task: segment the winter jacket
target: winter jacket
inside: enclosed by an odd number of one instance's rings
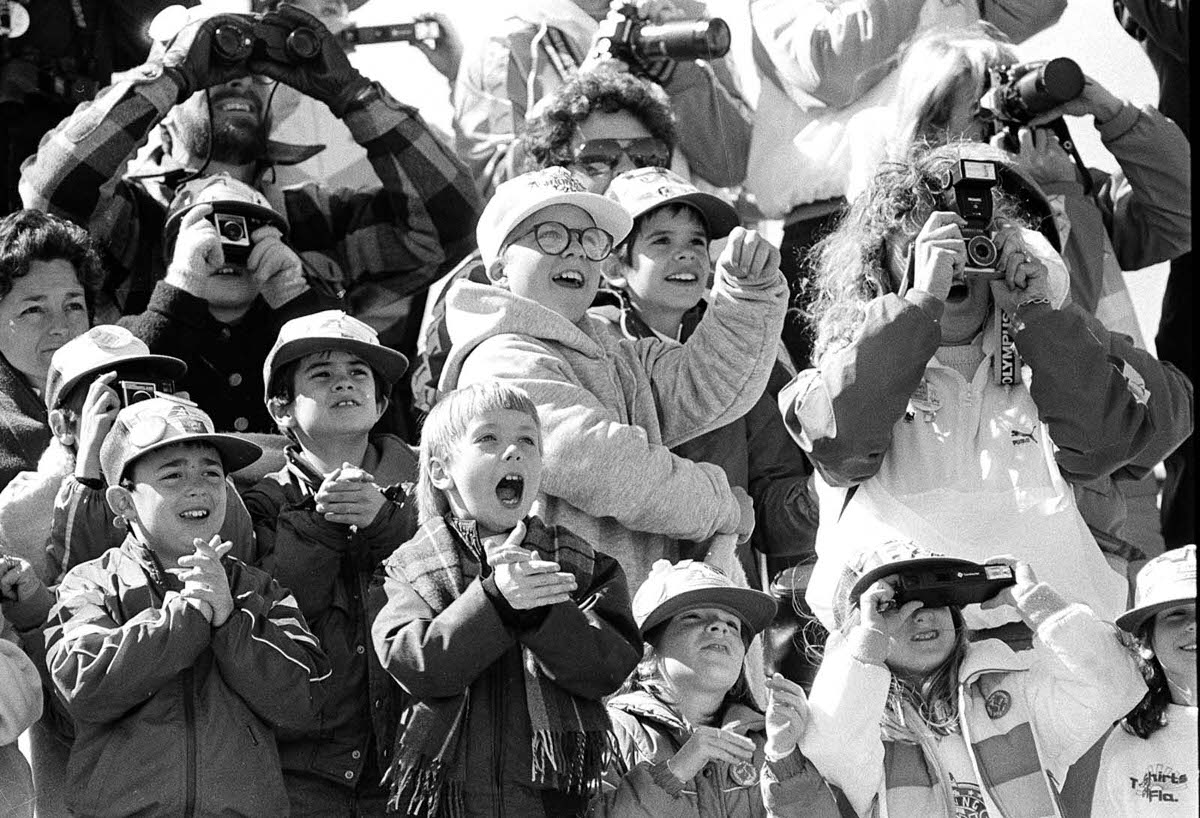
[[[415,533],[415,516],[403,493],[418,476],[417,457],[410,447],[392,435],[373,435],[361,468],[373,475],[389,499],[371,524],[356,532],[344,524],[328,522],[315,508],[314,496],[325,478],[299,459],[296,447],[287,449],[288,464],[243,495],[256,529],[260,553],[259,566],[292,593],[330,661],[333,673],[325,685],[327,696],[318,717],[299,730],[281,732],[279,743],[283,769],[319,776],[350,788],[378,786],[379,780],[362,783],[364,769],[378,774],[386,768],[396,722],[398,689],[370,652],[370,621],[367,610],[368,588],[382,561]]]
[[[531,110],[568,80],[587,55],[599,24],[571,0],[540,0],[536,3],[512,4],[501,12],[503,19],[487,38],[467,44],[455,85],[453,125],[457,152],[470,168],[481,190],[488,198],[499,183],[524,171],[518,140]],[[678,61],[664,88],[676,117],[680,150],[691,173],[717,187],[738,186],[745,175],[750,141],[751,110],[741,96],[729,58],[712,61]]]
[[[225,623],[215,628],[178,594],[183,582],[163,570],[156,556],[130,534],[121,547],[71,570],[59,586],[46,633],[48,670],[75,723],[76,734],[68,766],[68,806],[76,815],[101,816],[284,815],[288,810],[273,729],[307,727],[320,700],[320,683],[329,675],[329,663],[289,593],[260,571],[229,557],[222,558],[235,608]]]
[[[735,818],[801,816],[808,818],[835,818],[839,813],[833,794],[815,769],[796,753],[778,762],[767,762],[762,754],[766,737],[764,715],[741,704],[730,704],[722,715],[720,727],[753,739],[757,747],[749,768],[712,761],[688,783],[681,783],[665,766],[690,738],[691,730],[674,710],[651,694],[640,691],[615,696],[608,704],[616,741],[616,750],[603,795],[593,801],[590,816],[617,818],[680,818],[717,816]],[[776,809],[769,813],[763,797],[768,785],[762,776],[766,768],[782,769],[785,764],[789,774],[781,787],[779,777],[771,777],[771,799]]]
[[[639,587],[657,558],[678,558],[676,540],[701,540],[735,529],[741,512],[723,471],[715,465],[691,462],[670,453],[669,449],[744,415],[761,395],[770,374],[786,301],[786,285],[781,274],[761,283],[747,283],[719,271],[708,316],[684,345],[652,339],[614,341],[585,319],[577,325],[541,305],[494,286],[459,281],[449,296],[447,322],[453,345],[442,375],[442,391],[489,379],[507,380],[525,389],[537,405],[541,421],[544,468],[538,514],[550,525],[562,525],[587,541],[599,543],[620,562],[632,587]]]
[[[51,438],[47,413],[44,403],[25,377],[0,354],[0,488],[6,486],[18,472],[35,469],[38,461],[46,449]]]
[[[843,563],[857,550],[875,546],[890,536],[907,536],[933,551],[977,561],[1009,553],[1034,565],[1039,575],[1111,620],[1125,610],[1126,581],[1108,567],[1078,511],[1069,482],[1084,482],[1116,472],[1138,459],[1180,412],[1191,418],[1191,386],[1170,377],[1162,364],[1076,307],[1029,306],[1021,311],[1023,326],[1014,336],[1027,373],[1020,384],[1001,387],[994,382],[991,360],[994,336],[984,333],[984,359],[971,382],[938,361],[940,303],[921,292],[902,297],[886,294],[869,302],[859,337],[847,346],[825,354],[816,369],[805,370],[779,395],[786,426],[815,464],[822,519],[817,538],[818,561],[806,598],[827,627],[832,626],[831,604]],[[969,607],[968,616],[973,628],[1000,624],[1008,614],[1002,608],[986,612]]]
[[[1064,0],[840,0],[751,0],[752,50],[761,82],[755,117],[746,185],[767,217],[780,218],[802,205],[854,194],[868,182],[884,152],[886,138],[891,131],[888,108],[897,91],[897,65],[904,46],[917,35],[936,27],[965,25],[981,19],[991,22],[1018,44],[1056,21],[1065,8]]]
[[[1018,594],[1017,605],[1038,638],[1032,650],[1016,652],[998,639],[970,643],[959,670],[957,725],[966,744],[973,769],[991,818],[1045,818],[1063,816],[1057,797],[1068,769],[1111,725],[1141,699],[1146,689],[1133,657],[1122,645],[1113,626],[1097,618],[1086,606],[1070,604],[1041,582]],[[884,738],[880,728],[892,675],[880,658],[886,654],[886,636],[857,626],[847,636],[831,635],[809,699],[810,718],[799,747],[830,783],[840,787],[860,816],[954,816],[955,812],[945,774],[932,747]],[[928,732],[921,741],[932,742]],[[878,798],[878,813],[871,811]]]
[[[698,462],[708,462],[722,467],[731,485],[746,489],[754,502],[756,523],[749,545],[759,553],[771,555],[813,555],[817,517],[816,499],[807,486],[812,467],[799,449],[792,444],[778,412],[776,397],[779,391],[795,374],[782,361],[776,361],[767,388],[749,412],[728,424],[675,447],[672,451],[679,456]],[[616,338],[638,339],[655,337],[654,331],[642,321],[623,291],[602,290],[588,314]],[[685,319],[678,338],[685,341],[696,328],[707,307],[703,300]],[[757,576],[757,566],[745,564],[751,560],[748,547],[738,550],[748,577]]]
[[[474,246],[474,228],[481,206],[473,181],[454,153],[432,134],[415,109],[397,102],[382,90],[346,113],[343,122],[368,154],[382,186],[366,190],[334,189],[312,183],[282,190],[270,184],[268,166],[256,185],[288,223],[288,243],[304,260],[306,277],[316,288],[341,298],[345,310],[369,322],[384,336],[402,318],[395,309],[396,300],[421,291]],[[81,224],[106,248],[108,273],[95,320],[115,323],[116,316],[142,313],[150,302],[155,283],[166,271],[162,240],[166,209],[184,169],[153,165],[139,170],[139,177],[125,175],[127,164],[152,131],[175,106],[179,90],[176,82],[150,63],[130,73],[79,108],[43,138],[38,152],[23,165],[19,191],[26,206],[50,212]],[[214,415],[218,430],[230,428]]]
[[[42,711],[42,690],[37,667],[21,649],[15,632],[4,616],[0,614],[0,813],[11,818],[34,818],[36,801],[33,781],[29,764],[17,745],[17,738],[37,721]]]
[[[522,647],[537,658],[539,670],[573,696],[598,700],[616,690],[641,657],[641,640],[632,615],[628,586],[619,562],[597,550],[591,586],[573,594],[580,602],[565,602],[528,611],[512,609],[500,593],[473,527],[448,525],[441,518],[422,525],[417,537],[453,537],[462,549],[461,565],[467,589],[437,616],[405,577],[406,546],[401,546],[384,564],[382,585],[374,588],[372,637],[379,661],[413,699],[438,699],[467,693],[466,723],[460,740],[466,749],[465,815],[563,818],[580,813],[587,802],[576,796],[531,788],[532,736],[522,665]],[[538,543],[527,541],[524,548],[536,549]],[[548,529],[530,524],[529,531]]]

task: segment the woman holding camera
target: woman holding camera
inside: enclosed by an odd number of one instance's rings
[[[1046,237],[1024,226],[1023,212],[1049,213],[1046,201],[1006,163],[1003,153],[977,143],[958,142],[917,153],[907,162],[885,163],[838,227],[815,251],[815,367],[801,373],[779,395],[788,430],[814,462],[821,518],[817,536],[818,560],[806,599],[827,627],[832,624],[833,589],[847,562],[860,551],[891,536],[911,537],[947,555],[976,560],[999,551],[1037,564],[1052,583],[1110,620],[1125,608],[1126,580],[1109,568],[1079,514],[1067,479],[1089,479],[1121,469],[1155,432],[1147,400],[1168,390],[1153,359],[1067,302],[1067,271]],[[967,159],[999,178],[1000,186],[986,189],[995,206],[990,235],[998,254],[991,274],[971,270],[951,179]],[[993,628],[1018,619],[1011,611],[978,611],[969,607],[970,626]],[[1028,630],[1017,626],[1008,637],[1028,642]],[[1044,215],[1039,225],[1054,238],[1053,221]],[[1008,340],[1000,338],[997,326],[1006,319]]]
[[[1041,187],[1051,204],[1062,241],[1062,256],[1070,276],[1070,298],[1110,330],[1128,335],[1141,350],[1145,348],[1122,271],[1143,269],[1186,253],[1191,247],[1190,147],[1181,129],[1151,106],[1137,106],[1118,98],[1093,79],[1079,73],[1059,74],[1059,98],[1078,88],[1078,96],[1031,119],[1019,109],[1043,110],[1054,102],[1047,89],[1035,90],[1026,73],[1039,69],[1020,64],[1015,50],[995,28],[978,27],[932,33],[915,42],[900,66],[893,156],[903,156],[916,144],[962,138],[989,142],[1010,152],[1010,161]],[[1172,366],[1155,361],[1148,365],[1165,370],[1165,389],[1150,395],[1157,434],[1146,440],[1141,454],[1117,473],[1086,481],[1072,480],[1080,511],[1113,567],[1123,572],[1141,554],[1123,530],[1127,512],[1118,480],[1139,479],[1175,449],[1191,431],[1193,419],[1188,380]],[[1120,164],[1114,175],[1077,165],[1047,123],[1062,116],[1092,116],[1105,147]]]
[[[810,716],[798,748],[831,784],[840,787],[859,815],[924,816],[928,818],[986,815],[990,818],[1042,818],[1059,814],[1056,795],[1068,769],[1146,689],[1133,657],[1115,637],[1115,629],[1083,605],[1069,604],[1051,585],[1038,581],[1028,563],[1009,559],[1016,581],[982,604],[1011,608],[1039,638],[1036,647],[1022,655],[999,640],[977,640],[956,605],[929,606],[901,595],[898,573],[953,565],[908,540],[896,540],[862,554],[850,563],[836,593],[835,626],[812,689]]]

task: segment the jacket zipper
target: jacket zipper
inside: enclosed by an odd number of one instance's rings
[[[184,670],[183,686],[186,735],[186,777],[185,816],[191,818],[195,815],[196,803],[196,781],[197,771],[195,715],[194,711],[193,690],[194,678],[192,668]]]

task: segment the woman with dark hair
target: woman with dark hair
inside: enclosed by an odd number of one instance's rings
[[[65,220],[36,210],[21,210],[0,219],[0,489],[20,471],[34,469],[50,440],[47,412],[42,396],[53,351],[89,329],[92,300],[102,276],[101,262],[87,231]]]
[[[747,680],[746,653],[749,642],[771,622],[777,603],[767,594],[736,585],[720,571],[705,562],[659,560],[633,598],[633,611],[646,643],[645,656],[624,687],[608,703],[616,744],[602,795],[593,802],[590,815],[617,818],[720,815],[741,818],[764,816],[839,816],[834,793],[795,748],[808,716],[802,689],[777,674],[767,682],[771,697],[765,717],[756,703]]]

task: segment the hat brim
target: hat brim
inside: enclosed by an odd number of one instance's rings
[[[111,360],[86,369],[60,384],[49,408],[52,409],[61,407],[64,399],[81,381],[98,373],[113,371],[121,368],[138,365],[152,367],[161,370],[163,375],[173,380],[178,380],[186,374],[187,364],[183,360],[170,356],[152,355],[137,355]]]
[[[701,191],[681,194],[647,204],[643,207],[630,211],[631,216],[635,219],[652,210],[671,204],[686,204],[698,210],[704,219],[710,241],[724,238],[736,227],[740,225],[740,219],[735,209],[727,202],[715,195]]]
[[[979,568],[979,564],[964,559],[945,557],[923,557],[905,560],[897,560],[877,567],[862,575],[851,588],[849,594],[849,609],[856,607],[862,593],[879,579],[896,574],[914,570],[934,569]]]
[[[643,635],[652,629],[686,610],[703,607],[714,607],[726,610],[737,616],[750,629],[750,636],[762,632],[774,619],[777,607],[775,599],[765,593],[748,588],[732,587],[711,587],[682,592],[669,598],[651,611],[640,626]]]
[[[614,247],[624,241],[632,228],[633,218],[622,205],[598,194],[580,191],[560,193],[537,201],[524,208],[512,212],[506,219],[508,225],[495,247],[479,247],[481,257],[486,268],[490,268],[498,257],[514,229],[529,216],[549,207],[565,204],[578,207],[586,212],[593,220],[596,226],[608,232],[613,238]]]
[[[334,350],[343,350],[358,356],[380,375],[390,388],[398,382],[408,368],[408,360],[403,354],[388,347],[347,338],[318,337],[298,339],[284,343],[275,352],[270,363],[270,370],[265,386],[269,393],[272,379],[282,366],[302,358],[306,355]]]
[[[150,453],[179,443],[202,443],[210,445],[217,449],[221,456],[226,475],[252,464],[261,457],[263,450],[259,445],[231,434],[217,433],[195,433],[176,436],[156,442],[139,451],[121,466],[122,478],[133,463]]]
[[[1134,608],[1117,617],[1114,623],[1121,629],[1130,633],[1135,633],[1145,622],[1164,610],[1183,604],[1196,602],[1196,596],[1194,595],[1161,600],[1149,604]]]

